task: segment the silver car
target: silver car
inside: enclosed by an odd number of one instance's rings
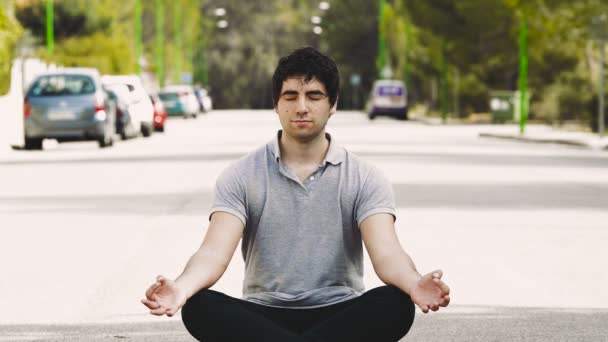
[[[100,81],[100,75],[96,69],[82,68],[67,68],[50,73],[46,73],[39,76],[33,81],[26,94],[24,102],[24,114],[25,148],[31,150],[41,150],[43,139],[55,139],[60,142],[91,140],[97,141],[100,147],[107,147],[113,145],[115,130],[115,103],[109,99],[109,95],[103,88]]]

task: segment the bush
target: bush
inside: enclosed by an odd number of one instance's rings
[[[11,79],[11,70],[12,62],[15,56],[15,47],[18,39],[21,33],[21,27],[13,20],[5,15],[3,8],[0,5],[0,95],[3,95],[7,93],[10,87]]]

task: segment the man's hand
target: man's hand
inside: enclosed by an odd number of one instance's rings
[[[448,286],[441,280],[443,273],[440,269],[425,275],[418,281],[416,285],[411,291],[410,296],[414,303],[419,306],[424,313],[428,313],[429,310],[436,311],[441,307],[445,307],[449,304],[450,300],[449,294],[450,290]]]
[[[185,304],[188,297],[186,292],[178,287],[175,282],[162,276],[158,276],[156,283],[150,286],[146,292],[146,299],[142,299],[142,304],[149,308],[151,314],[159,316],[166,315],[170,317],[172,316]]]

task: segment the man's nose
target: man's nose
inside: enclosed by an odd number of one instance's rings
[[[303,115],[303,114],[307,114],[308,110],[307,105],[306,98],[302,96],[299,96],[296,101],[296,114]]]

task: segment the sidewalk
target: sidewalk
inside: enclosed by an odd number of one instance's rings
[[[514,124],[467,123],[457,119],[448,118],[447,125],[472,125],[480,127],[479,137],[510,140],[531,143],[556,144],[575,146],[595,150],[608,150],[608,130],[602,139],[597,133],[571,131],[546,125],[534,124],[530,124],[526,126],[526,130],[524,134],[519,134],[519,126]],[[438,126],[442,125],[440,117],[413,116],[413,120],[428,125]]]
[[[608,134],[601,138],[596,134],[581,132],[570,132],[557,129],[547,126],[529,126],[524,134],[519,134],[519,127],[514,125],[510,125],[509,129],[500,130],[494,129],[478,134],[483,138],[489,138],[504,139],[532,143],[557,144],[576,146],[596,150],[608,150]]]
[[[605,324],[608,319],[608,311],[600,310],[509,308],[477,307],[453,307],[441,312],[426,315],[418,313],[410,333],[399,342],[486,342],[491,341],[510,342],[575,341],[595,342],[608,340],[608,329]],[[85,341],[92,342],[111,341],[150,342],[155,341],[188,342],[195,341],[186,331],[182,323],[176,317],[172,319],[160,318],[154,322],[138,323],[106,324],[39,325],[0,326],[0,341]]]

